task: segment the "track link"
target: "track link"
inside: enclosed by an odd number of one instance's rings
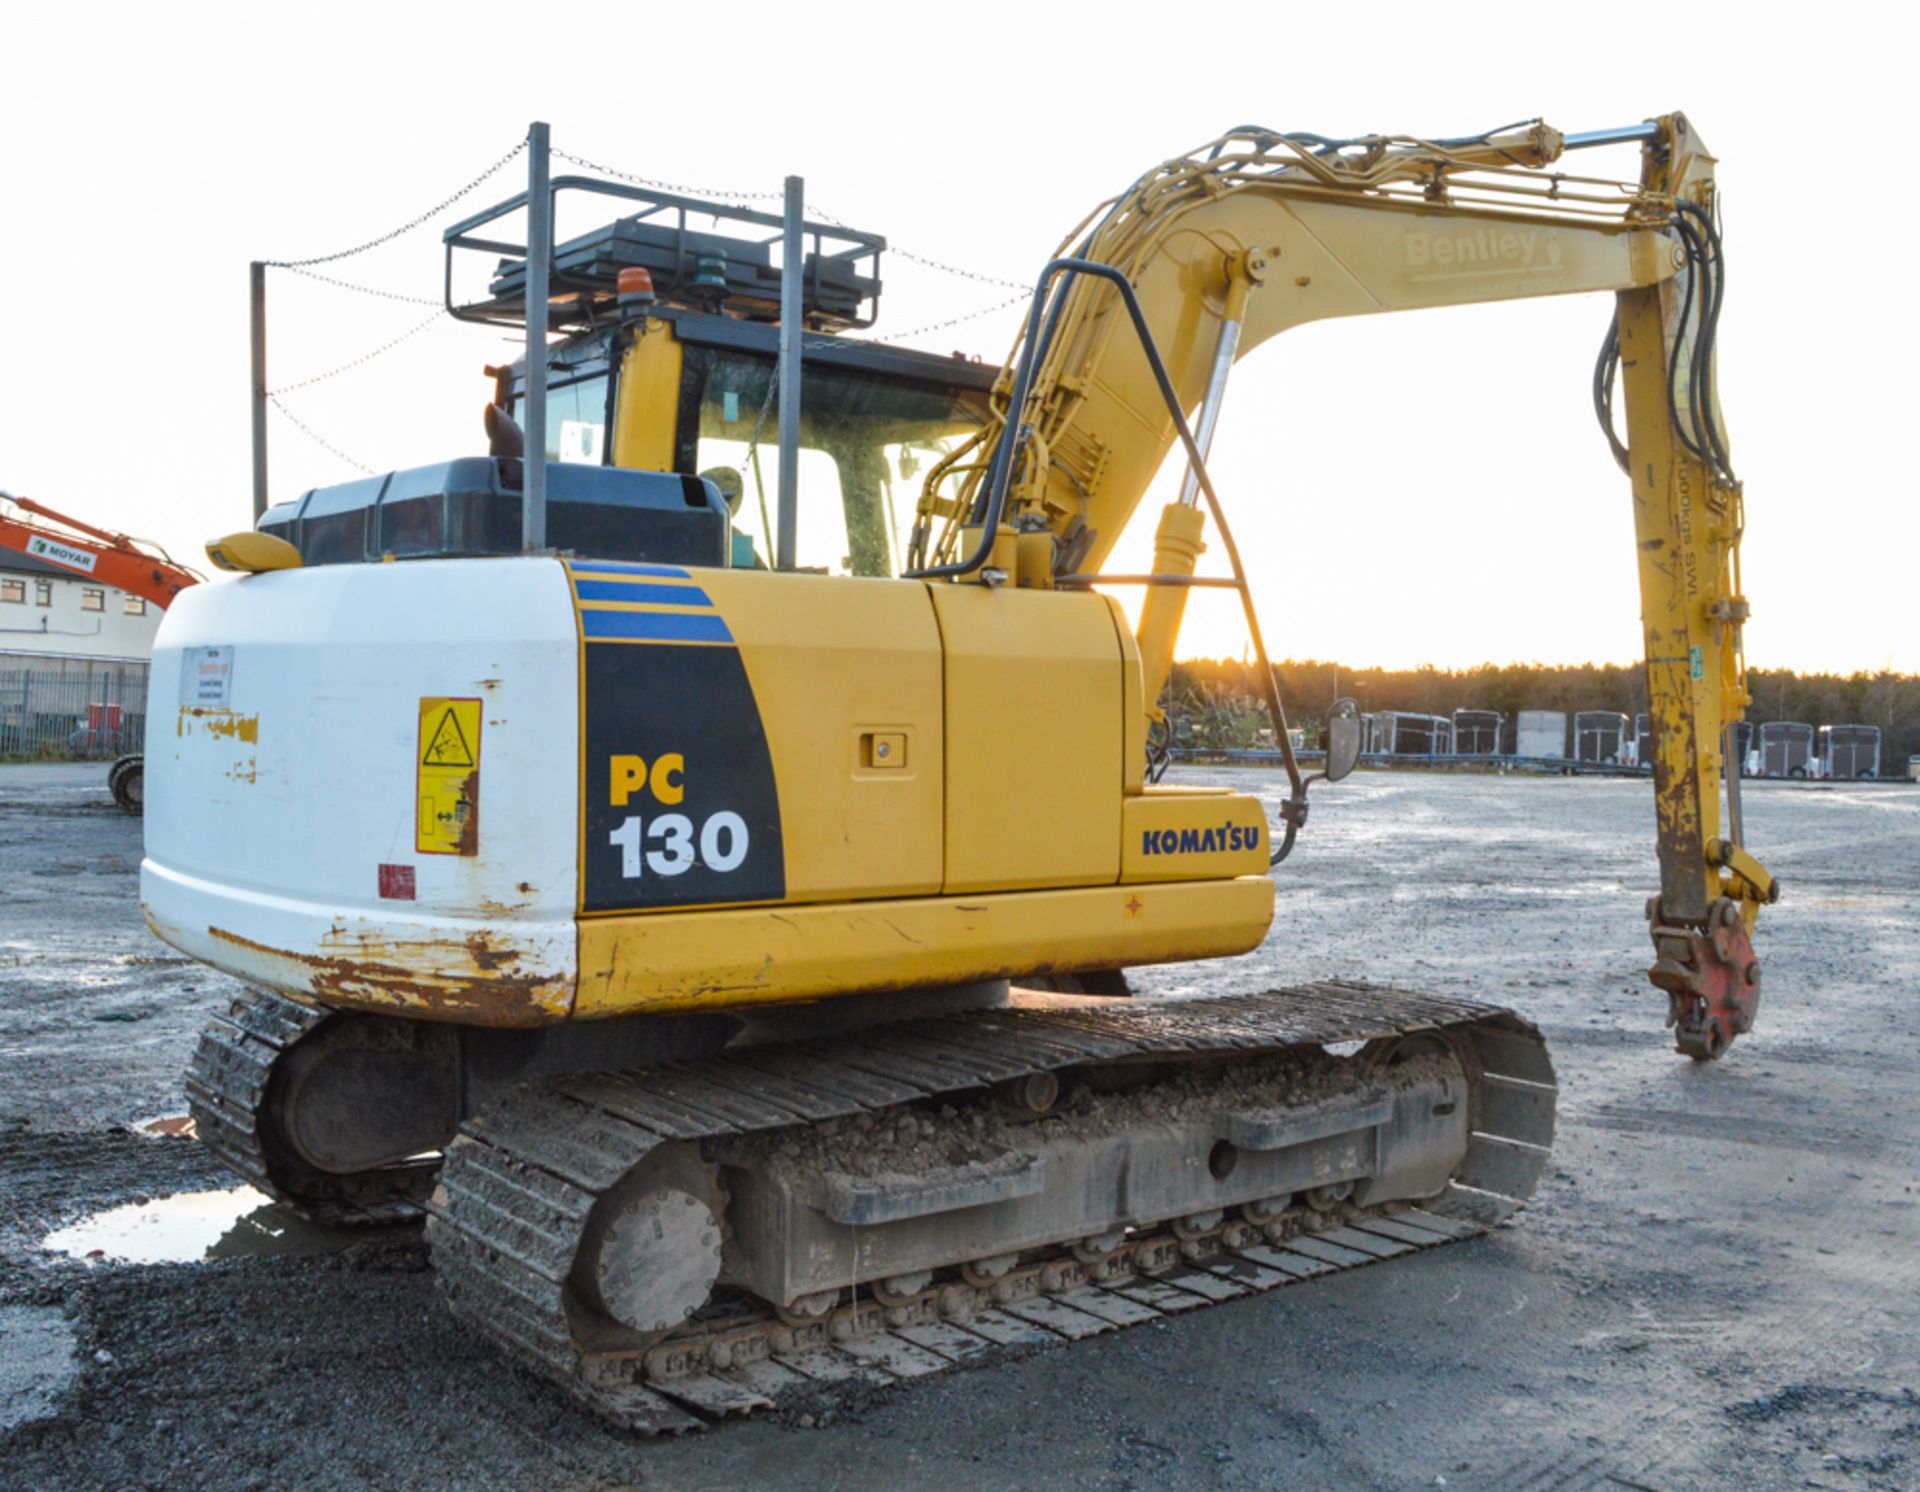
[[[292,1046],[317,1032],[334,1013],[263,991],[250,991],[207,1023],[188,1068],[184,1086],[199,1142],[262,1193],[318,1222],[335,1225],[392,1223],[418,1218],[439,1161],[419,1161],[350,1174],[325,1173],[300,1162],[278,1143],[268,1119],[276,1064]]]
[[[1341,981],[1225,998],[1048,1009],[991,1010],[885,1027],[834,1040],[752,1049],[625,1074],[578,1075],[523,1085],[461,1127],[426,1209],[438,1285],[456,1316],[600,1415],[642,1434],[679,1431],[790,1399],[829,1400],[844,1387],[891,1384],[1013,1349],[1053,1345],[1470,1236],[1499,1224],[1529,1197],[1549,1153],[1556,1088],[1544,1045],[1532,1026],[1507,1010]],[[659,1147],[685,1141],[720,1150],[737,1140],[938,1100],[960,1102],[1007,1081],[1149,1059],[1174,1064],[1271,1054],[1442,1032],[1462,1052],[1470,1086],[1470,1136],[1463,1160],[1436,1195],[1371,1209],[1324,1197],[1277,1217],[1219,1216],[1209,1227],[1148,1225],[1092,1260],[1066,1246],[1026,1251],[997,1278],[939,1278],[914,1294],[880,1301],[859,1285],[804,1319],[724,1287],[692,1321],[656,1341],[639,1341],[584,1309],[568,1282],[589,1216],[599,1198]]]

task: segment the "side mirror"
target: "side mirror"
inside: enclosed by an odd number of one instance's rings
[[[1326,763],[1322,776],[1329,782],[1339,782],[1354,770],[1362,749],[1362,721],[1357,702],[1345,697],[1330,707],[1325,720]]]

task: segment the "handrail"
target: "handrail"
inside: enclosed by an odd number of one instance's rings
[[[1306,817],[1306,782],[1288,739],[1287,717],[1265,648],[1244,567],[1221,504],[1132,284],[1117,267],[1067,256],[1048,262],[1037,280],[1027,327],[1041,326],[1040,334],[1025,341],[1002,439],[990,475],[990,486],[977,547],[965,560],[903,572],[903,578],[928,579],[960,577],[981,569],[990,554],[1003,516],[1014,464],[1026,427],[1021,421],[1037,361],[1051,339],[1071,279],[1084,274],[1112,283],[1119,292],[1225,547],[1251,638],[1291,788],[1289,800],[1281,807],[1285,831],[1281,846],[1271,854],[1270,865],[1286,858]],[[1069,282],[1055,297],[1043,326],[1039,318],[1052,282],[1063,274]],[[1062,577],[1076,583],[1093,583],[1097,578]]]

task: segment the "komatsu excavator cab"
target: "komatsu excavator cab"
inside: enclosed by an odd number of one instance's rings
[[[549,540],[563,554],[765,570],[773,563],[775,542],[772,403],[778,339],[772,327],[680,307],[657,306],[609,327],[579,333],[554,350],[547,399]],[[921,475],[985,424],[987,395],[998,370],[969,360],[821,337],[808,346],[802,383],[797,570],[811,574],[894,577],[903,570]],[[307,565],[444,556],[518,554],[521,548],[519,422],[524,400],[523,367],[499,371],[505,450],[318,489],[269,509],[259,526],[296,544]]]

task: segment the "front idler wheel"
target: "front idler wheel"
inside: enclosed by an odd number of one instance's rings
[[[596,1202],[571,1273],[574,1289],[590,1308],[645,1338],[656,1338],[684,1324],[709,1300],[721,1274],[724,1199],[713,1173],[689,1146],[672,1146],[653,1153]]]

